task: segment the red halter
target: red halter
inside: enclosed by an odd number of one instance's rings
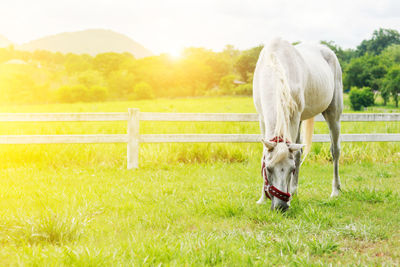
[[[263,160],[261,174],[263,176],[264,180],[264,192],[267,198],[271,199],[271,196],[277,197],[279,199],[283,201],[288,202],[291,196],[291,194],[289,193],[283,192],[274,186],[270,184],[269,184],[266,167],[265,161],[265,157],[264,155]],[[269,141],[277,143],[281,143],[285,142],[286,144],[290,144],[289,140],[284,141],[282,137],[280,137],[276,136]]]

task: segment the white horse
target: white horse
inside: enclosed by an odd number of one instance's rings
[[[272,201],[271,209],[279,209],[286,210],[290,204],[290,196],[296,193],[298,181],[301,154],[303,145],[300,144],[300,130],[301,122],[306,120],[305,130],[306,140],[306,155],[310,149],[315,116],[321,112],[329,126],[331,141],[331,151],[334,167],[334,174],[331,197],[337,196],[340,191],[340,182],[338,166],[340,147],[339,139],[340,131],[340,118],[343,106],[342,85],[342,72],[336,55],[327,47],[320,45],[310,45],[302,44],[294,46],[277,37],[264,47],[260,54],[255,70],[253,84],[253,94],[255,106],[260,118],[260,125],[264,146],[262,161],[262,175],[264,179],[264,184],[261,197],[257,203],[262,205],[268,196]]]

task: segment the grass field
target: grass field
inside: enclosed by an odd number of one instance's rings
[[[341,162],[342,196],[330,200],[332,173],[328,144],[314,144],[308,159],[301,169],[299,191],[287,213],[271,212],[268,206],[256,206],[261,187],[260,168],[261,144],[146,144],[141,147],[140,162],[141,168],[133,171],[126,170],[126,146],[122,144],[72,145],[0,145],[0,152],[0,265],[74,266],[147,265],[217,265],[232,266],[255,265],[400,265],[400,184],[400,143],[343,143]],[[138,107],[142,111],[179,112],[255,112],[251,98],[227,98],[165,99],[146,101],[114,103],[0,107],[1,112],[126,112],[128,107]],[[63,134],[126,133],[126,124],[119,122],[63,123],[0,123],[0,134]],[[259,133],[258,123],[174,123],[142,122],[141,133]],[[342,123],[342,133],[400,132],[400,122],[387,123]],[[400,112],[393,108],[373,107],[368,112]],[[328,133],[324,123],[316,123],[316,133]]]

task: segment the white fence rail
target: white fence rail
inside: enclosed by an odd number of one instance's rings
[[[147,134],[139,135],[140,121],[213,121],[230,122],[234,121],[247,122],[258,121],[258,115],[250,113],[246,114],[218,113],[142,113],[137,109],[129,109],[129,113],[4,113],[0,114],[0,122],[30,122],[45,121],[49,122],[72,121],[127,121],[128,125],[128,129],[127,134],[72,135],[0,135],[0,144],[42,144],[65,143],[127,143],[127,147],[128,169],[138,168],[139,148],[140,143],[188,142],[229,142],[260,142],[261,136],[257,134]],[[341,141],[346,142],[395,142],[400,141],[400,134],[341,134]],[[370,121],[400,121],[400,113],[347,113],[342,115],[341,121]],[[313,142],[330,142],[329,135],[325,134],[315,134],[313,137]],[[319,121],[324,121],[323,117],[320,115],[314,120]]]

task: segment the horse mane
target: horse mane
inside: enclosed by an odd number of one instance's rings
[[[268,52],[268,62],[274,73],[275,79],[275,92],[276,114],[276,121],[274,133],[275,136],[280,136],[284,138],[284,140],[288,140],[292,142],[292,138],[297,138],[290,135],[289,127],[289,122],[292,116],[297,109],[297,104],[292,95],[290,86],[287,75],[287,72],[284,67],[277,54],[277,49],[284,49],[286,48],[291,49],[290,44],[285,42],[280,39],[275,39],[272,43]],[[282,46],[283,44],[287,44],[283,47]]]

